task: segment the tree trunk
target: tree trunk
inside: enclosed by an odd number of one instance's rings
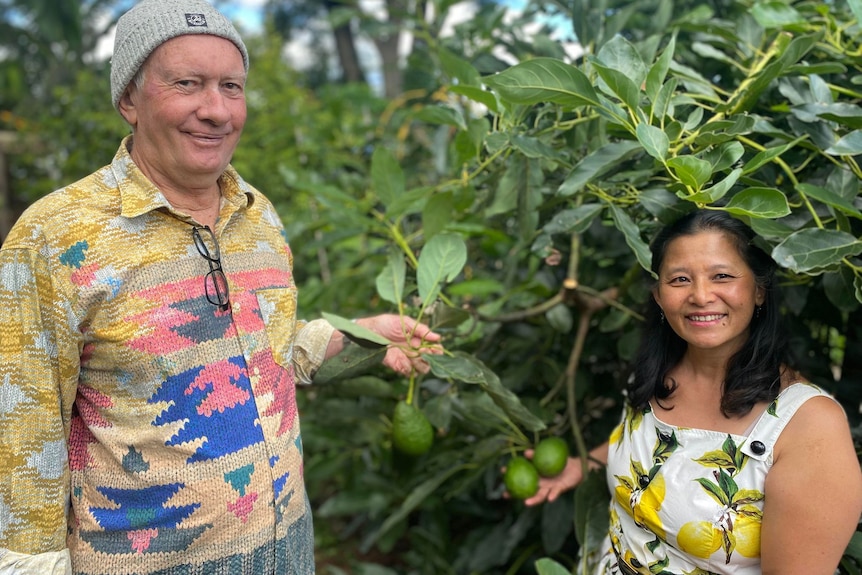
[[[384,85],[384,94],[386,98],[393,99],[399,96],[403,89],[403,75],[400,64],[399,46],[401,37],[401,33],[407,10],[404,0],[386,0],[388,16],[389,29],[395,31],[389,35],[373,38],[381,57],[381,63]]]
[[[353,33],[348,22],[334,29],[334,37],[337,53],[342,70],[342,80],[349,83],[358,82],[367,82],[364,73],[360,65],[358,56],[355,47]]]

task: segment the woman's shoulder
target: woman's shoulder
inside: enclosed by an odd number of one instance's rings
[[[784,415],[789,418],[776,448],[782,450],[815,443],[825,445],[841,440],[846,440],[849,436],[849,424],[845,410],[826,390],[802,378],[784,387],[773,405],[780,412],[783,407],[793,404],[792,410]]]

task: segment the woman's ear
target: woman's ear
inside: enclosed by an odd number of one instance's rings
[[[761,286],[757,286],[755,294],[755,304],[760,307],[765,302],[766,290]]]

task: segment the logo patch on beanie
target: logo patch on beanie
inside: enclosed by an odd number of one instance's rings
[[[196,13],[191,14],[187,13],[185,15],[187,23],[189,27],[208,27],[207,24],[206,19],[204,14]]]

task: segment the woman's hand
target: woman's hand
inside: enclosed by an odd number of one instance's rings
[[[565,467],[561,473],[552,478],[540,477],[539,482],[538,490],[535,495],[524,500],[525,505],[530,506],[534,506],[546,502],[551,502],[555,500],[564,492],[574,488],[583,480],[583,471],[580,458],[569,457]],[[528,449],[524,451],[524,456],[528,459],[532,459],[534,454],[533,449]],[[504,498],[509,498],[510,496],[508,492],[503,493]],[[505,467],[501,471],[505,474]]]

